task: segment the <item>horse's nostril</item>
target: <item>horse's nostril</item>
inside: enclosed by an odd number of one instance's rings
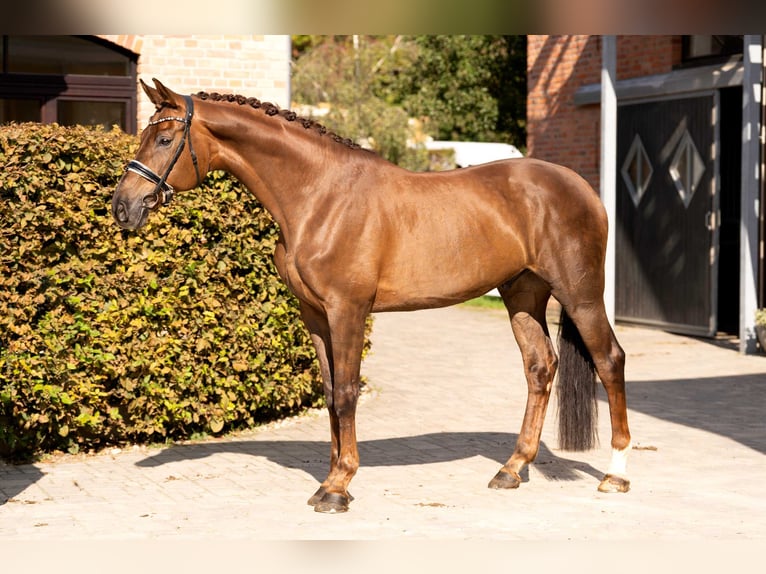
[[[128,210],[124,202],[120,201],[117,205],[115,211],[115,217],[119,223],[125,223],[129,220]]]

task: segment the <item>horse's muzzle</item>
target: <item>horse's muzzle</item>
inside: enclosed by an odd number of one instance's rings
[[[115,196],[112,201],[112,214],[115,221],[121,228],[132,230],[142,227],[146,222],[148,217],[149,211],[141,202],[134,202],[133,206],[123,200],[119,199]]]

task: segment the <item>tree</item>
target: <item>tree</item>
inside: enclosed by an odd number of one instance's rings
[[[372,149],[390,161],[411,169],[425,169],[426,155],[406,146],[410,137],[409,118],[404,108],[389,102],[379,87],[381,82],[392,74],[392,70],[412,56],[407,46],[403,50],[398,36],[303,36],[294,41],[294,54],[298,54],[293,64],[292,97],[297,106],[326,104],[327,115],[317,118],[334,131]]]
[[[398,101],[410,115],[427,119],[426,127],[436,139],[453,140],[496,141],[510,143],[523,148],[526,140],[526,36],[498,36],[482,35],[478,36],[416,36],[411,40],[417,47],[417,56],[409,67],[401,70],[396,80],[389,88],[398,94]]]
[[[420,169],[424,167],[425,155],[407,147],[406,142],[413,137],[408,121],[413,118],[420,119],[425,131],[436,139],[507,142],[521,148],[525,147],[526,99],[526,36],[294,36],[293,41],[293,99],[298,104],[329,103],[329,114],[320,119],[331,129],[345,136],[367,143],[383,156],[406,167]]]

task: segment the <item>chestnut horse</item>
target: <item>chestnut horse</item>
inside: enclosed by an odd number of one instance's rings
[[[488,485],[492,488],[518,488],[521,468],[535,459],[554,376],[559,371],[559,434],[563,449],[582,450],[593,447],[596,372],[605,388],[611,417],[612,463],[598,488],[602,492],[627,492],[626,462],[630,444],[625,398],[624,354],[608,321],[603,301],[607,218],[596,192],[579,176],[563,167],[530,158],[512,159],[441,173],[412,173],[328,131],[319,124],[253,98],[214,94],[178,95],[154,79],[155,87],[140,83],[157,110],[141,136],[140,146],[113,194],[112,213],[119,226],[133,230],[145,224],[149,213],[171,199],[173,191],[194,189],[209,170],[225,170],[233,175],[257,197],[279,226],[280,236],[274,255],[276,270],[299,301],[301,314],[317,352],[330,420],[331,450],[329,475],[308,502],[319,512],[344,512],[352,499],[347,488],[359,465],[355,419],[366,317],[372,312],[411,310],[453,305],[498,288],[507,309],[513,331],[521,351],[528,388],[527,407],[514,453]],[[546,324],[546,306],[551,295],[562,304],[562,324],[558,359]]]

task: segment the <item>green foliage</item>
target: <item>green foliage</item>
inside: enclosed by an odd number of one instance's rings
[[[387,94],[380,88],[392,69],[408,61],[412,55],[395,37],[356,36],[356,45],[352,36],[294,36],[293,41],[294,50],[299,56],[294,63],[291,84],[293,100],[300,105],[331,104],[329,115],[317,119],[333,131],[370,148],[393,163],[415,170],[425,169],[428,165],[425,150],[408,148],[407,142],[413,135],[409,126],[409,117],[403,108],[386,100]]]
[[[410,40],[417,46],[417,57],[396,76],[389,89],[397,94],[398,100],[411,116],[427,118],[426,128],[438,140],[495,141],[513,144],[523,149],[526,142],[526,36],[505,36],[471,35],[466,36],[434,35],[428,36],[417,36]]]
[[[19,458],[41,451],[92,449],[129,442],[162,441],[250,426],[320,402],[321,384],[311,341],[299,320],[297,302],[276,275],[271,260],[278,230],[261,205],[233,178],[221,172],[211,173],[200,188],[182,194],[151,218],[146,228],[136,232],[121,231],[112,220],[108,202],[128,160],[134,155],[138,140],[119,131],[22,123],[0,128],[0,375],[0,455]]]
[[[326,119],[327,126],[341,134],[357,139],[370,138],[376,151],[390,160],[412,169],[421,169],[428,164],[423,155],[406,149],[406,140],[414,135],[408,128],[408,118],[421,119],[426,134],[441,140],[492,141],[510,143],[524,150],[526,145],[526,37],[478,35],[460,36],[431,35],[427,36],[356,36],[356,43],[353,36],[293,36],[294,62],[292,85],[294,100],[303,104],[331,103],[331,113]]]

